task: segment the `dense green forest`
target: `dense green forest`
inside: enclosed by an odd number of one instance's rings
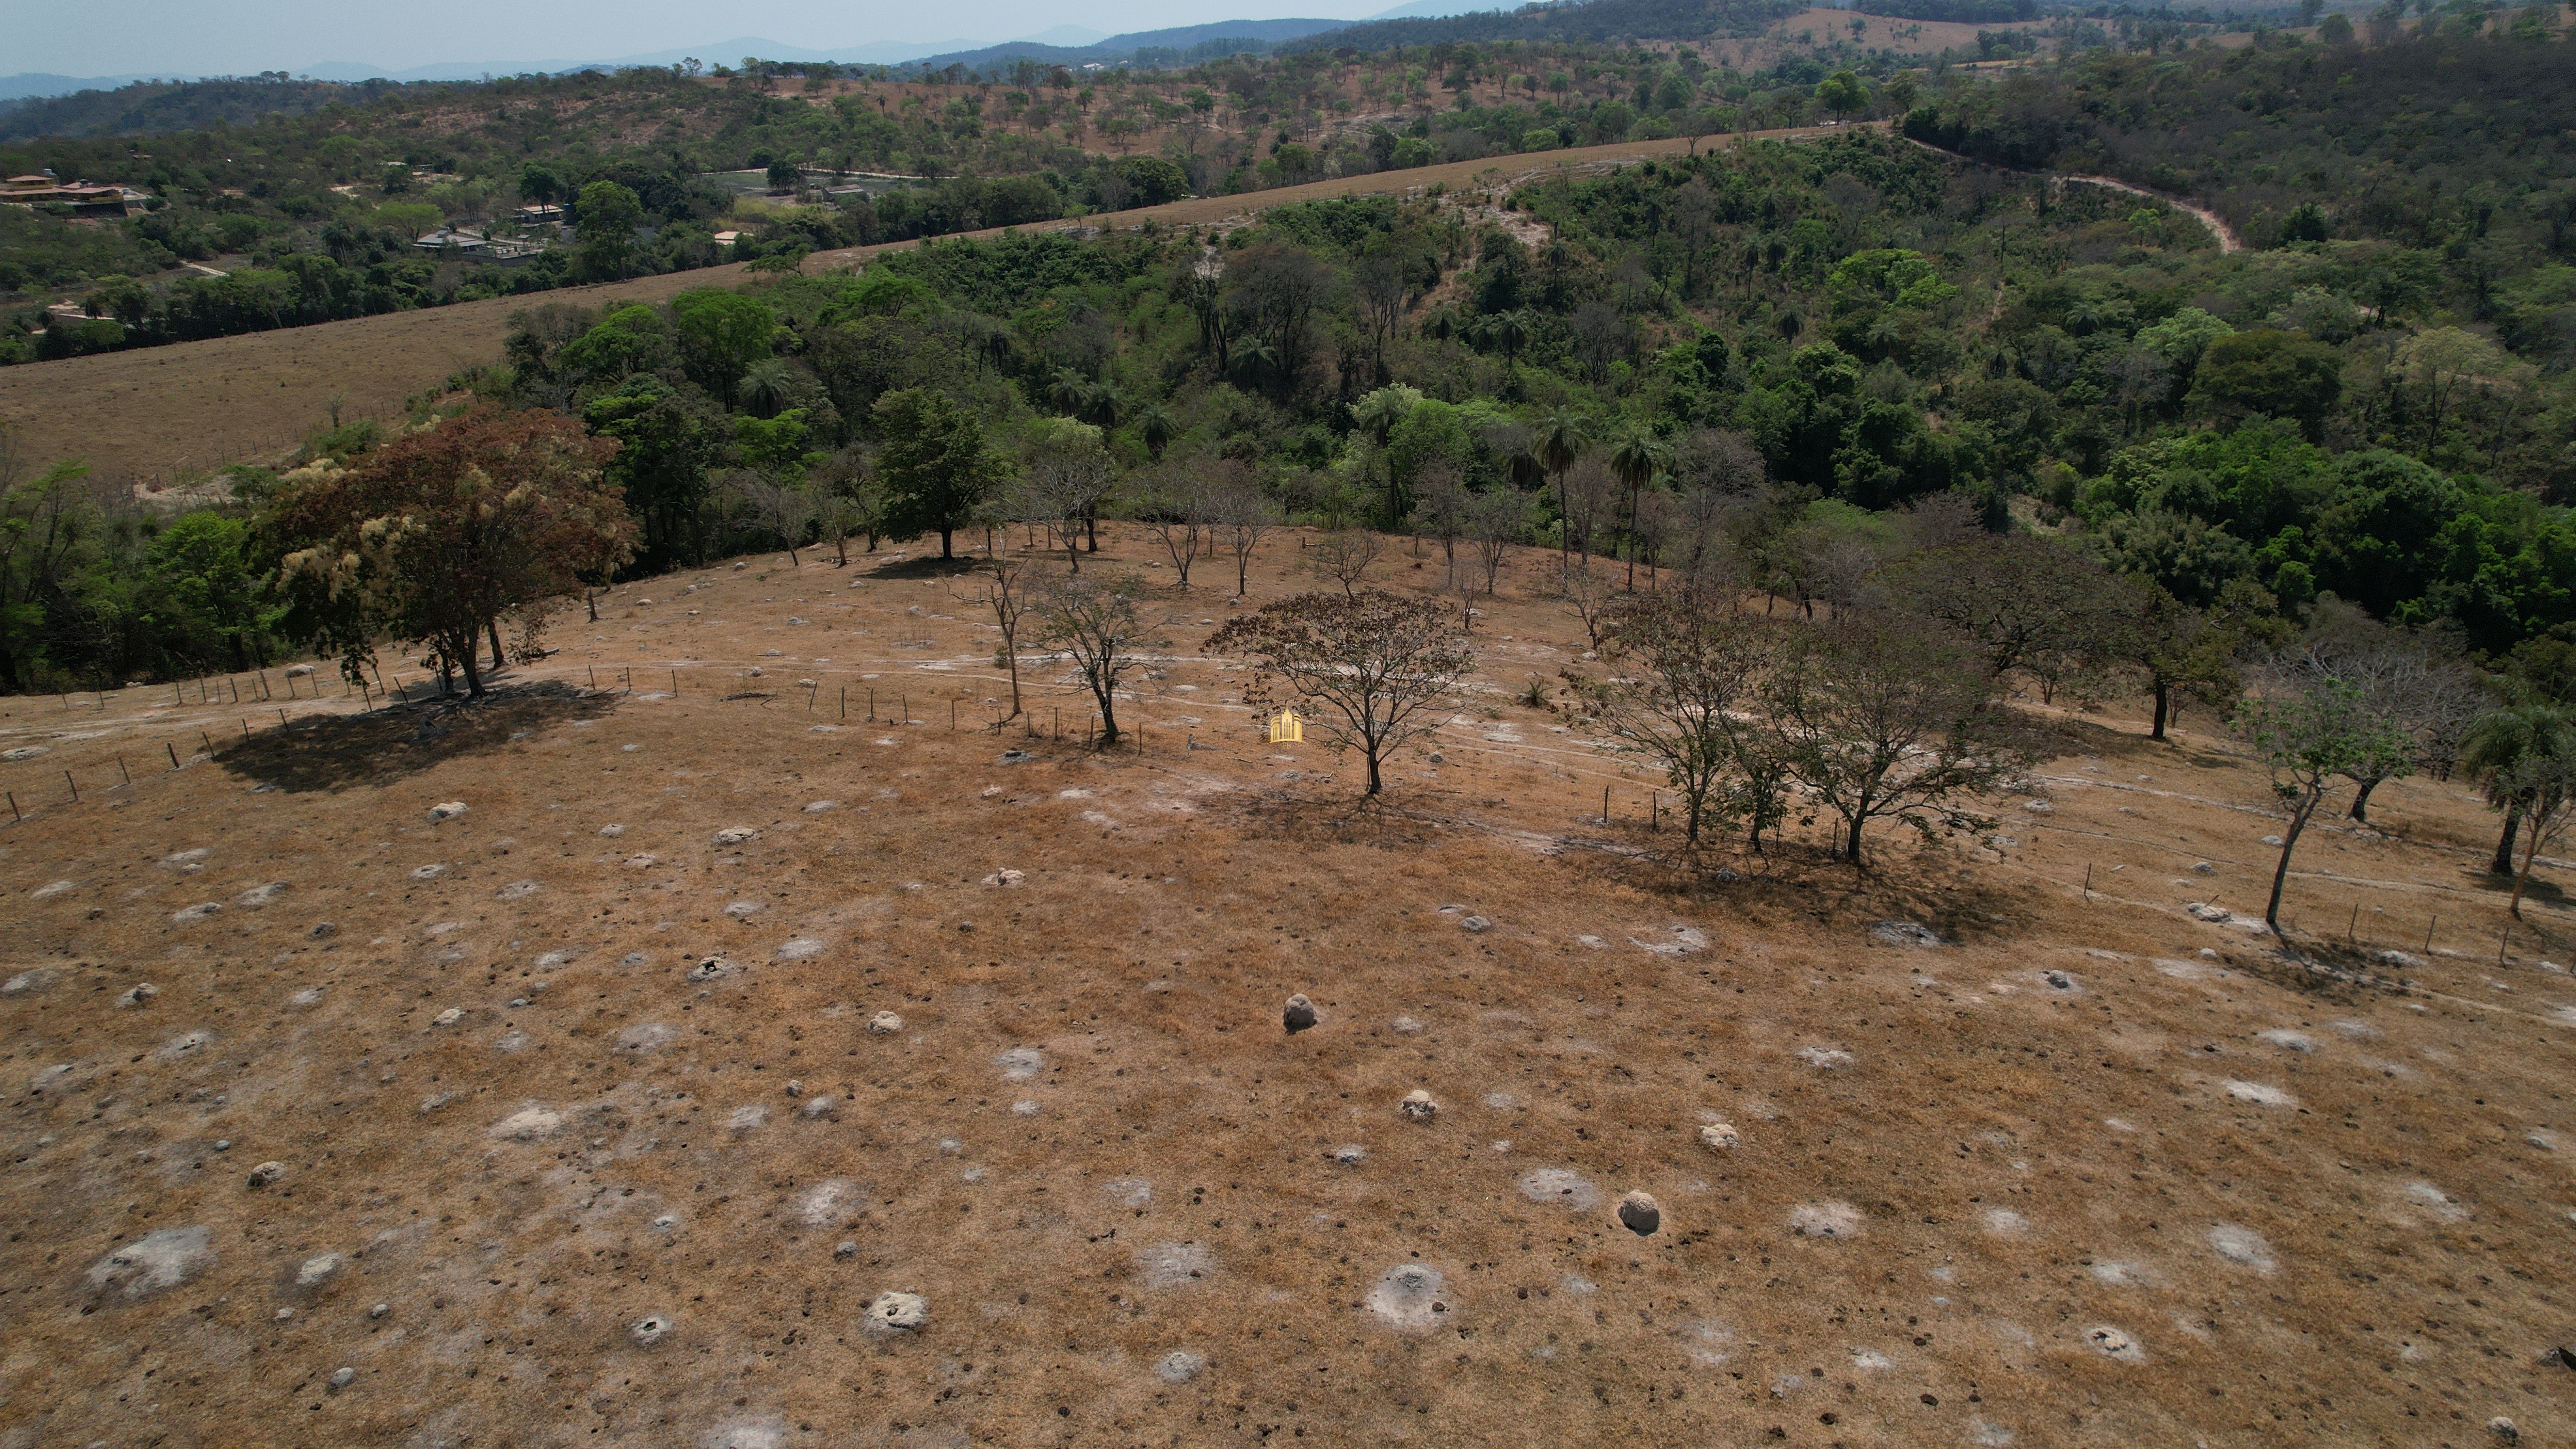
[[[2005,138],[2055,134],[2047,159],[2201,192],[2249,241],[2226,252],[2197,218],[2132,194],[1989,166],[1886,132],[1745,146],[1488,195],[1354,199],[1273,209],[1256,228],[944,242],[885,257],[858,275],[784,276],[601,315],[536,302],[493,364],[459,380],[499,406],[556,410],[620,445],[610,469],[639,525],[639,571],[750,549],[918,536],[925,516],[887,452],[932,428],[974,487],[946,520],[1064,514],[1038,496],[1071,450],[1097,450],[1099,486],[1075,512],[1167,520],[1188,510],[1193,478],[1246,479],[1285,518],[1420,533],[1470,589],[1478,538],[1537,543],[1659,571],[1724,566],[1797,609],[1844,599],[1915,545],[1926,499],[1991,529],[2024,533],[2205,618],[2294,621],[2326,595],[2496,660],[2576,643],[2576,154],[2548,76],[2569,44],[2504,14],[2475,36],[2432,25],[2381,47],[2291,42],[2162,58],[2095,56],[2010,81],[1920,76],[1906,130],[1942,146],[2009,159]],[[0,610],[17,685],[186,673],[278,647],[261,611],[260,506],[270,475],[242,470],[234,504],[177,520],[99,509],[29,459],[15,469]],[[316,434],[314,455],[361,453],[390,420]],[[2165,94],[2277,97],[2205,113]],[[2307,199],[2284,212],[2263,200],[2278,175]],[[2374,106],[2349,92],[2379,83],[2413,88]],[[2446,115],[2438,138],[2410,128],[2414,107]]]

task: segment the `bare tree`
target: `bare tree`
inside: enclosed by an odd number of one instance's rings
[[[1602,450],[1584,453],[1567,468],[1559,484],[1567,542],[1576,555],[1591,553],[1594,539],[1615,529],[1627,491]]]
[[[1785,768],[1808,793],[1813,804],[1839,820],[1837,855],[1860,865],[1864,828],[1875,819],[1901,820],[1922,835],[1988,827],[1992,822],[1968,808],[1969,800],[2009,779],[2022,765],[2006,742],[2004,717],[1977,647],[1934,625],[1894,613],[1856,611],[1798,633],[1761,693]]]
[[[1264,492],[1247,467],[1237,460],[1224,460],[1213,464],[1205,486],[1216,539],[1236,558],[1238,573],[1237,598],[1248,595],[1248,564],[1262,537],[1281,521],[1279,506]]]
[[[1044,522],[1066,550],[1071,572],[1080,571],[1079,534],[1110,490],[1116,468],[1104,445],[1101,428],[1062,417],[1042,424],[1025,449],[1023,472],[1011,492],[1014,510],[1022,517]]]
[[[1205,643],[1208,653],[1252,656],[1258,671],[1245,699],[1265,714],[1273,703],[1293,701],[1317,707],[1316,717],[1335,749],[1358,747],[1366,760],[1367,796],[1382,791],[1381,763],[1403,743],[1444,723],[1451,713],[1440,701],[1473,666],[1473,655],[1448,608],[1434,601],[1370,589],[1338,597],[1316,592],[1275,603],[1230,622]]]
[[[2327,594],[2312,607],[2308,632],[2273,657],[2270,668],[2294,681],[2338,680],[2354,689],[2360,709],[2413,741],[2417,749],[2399,763],[2404,774],[2436,754],[2445,775],[2458,758],[2461,742],[2483,709],[2484,693],[2461,657],[2463,651],[2455,634],[2394,628],[2373,619],[2356,606]],[[2354,776],[2358,788],[2347,817],[2366,822],[2369,796],[2385,776]],[[2391,761],[2374,756],[2375,764],[2385,767]]]
[[[857,446],[840,449],[817,468],[812,478],[821,522],[835,544],[836,567],[847,567],[847,539],[853,531],[869,538],[871,551],[881,523],[884,499],[871,459]]]
[[[1466,529],[1472,496],[1465,487],[1464,472],[1456,463],[1443,460],[1424,467],[1417,475],[1414,486],[1415,499],[1412,519],[1418,538],[1425,534],[1438,538],[1443,546],[1448,588],[1456,587],[1457,543]]]
[[[1982,651],[1989,673],[1996,678],[2034,663],[2041,652],[2084,652],[2118,623],[2109,573],[2094,559],[2054,540],[2025,535],[1981,535],[1964,542],[1912,555],[1890,570],[1894,593],[1909,606],[1959,632]]]
[[[1738,771],[1751,726],[1737,711],[1776,652],[1776,626],[1711,605],[1705,598],[1674,592],[1623,596],[1610,604],[1602,649],[1636,673],[1582,686],[1597,721],[1627,748],[1655,758],[1682,799],[1686,838],[1695,844],[1728,775]]]
[[[961,600],[991,611],[1001,638],[997,660],[1007,669],[1011,687],[1011,719],[1024,712],[1018,662],[1018,641],[1034,588],[1040,581],[1032,570],[1029,554],[1012,555],[1008,550],[1008,528],[999,531],[999,545],[991,550],[990,560],[974,576],[976,584],[970,592],[958,595]]]
[[[780,478],[752,469],[728,469],[716,475],[717,485],[740,500],[744,509],[756,517],[788,555],[793,566],[802,568],[797,555],[799,541],[816,516],[816,498],[801,481]]]
[[[1722,496],[1750,500],[1767,482],[1766,464],[1758,448],[1738,432],[1701,428],[1685,433],[1675,440],[1669,471],[1677,490],[1684,494],[1704,489]]]
[[[1508,548],[1523,541],[1529,528],[1529,504],[1526,496],[1511,488],[1500,488],[1477,497],[1470,507],[1468,525],[1483,577],[1483,591],[1490,597],[1496,595],[1499,570]]]
[[[1119,679],[1140,662],[1136,652],[1149,630],[1139,608],[1145,589],[1132,575],[1114,574],[1107,579],[1070,574],[1044,581],[1030,591],[1028,605],[1036,625],[1035,641],[1041,648],[1064,653],[1095,698],[1102,720],[1101,748],[1115,744],[1121,733],[1114,714]]]
[[[1331,532],[1315,540],[1307,552],[1307,567],[1320,577],[1338,583],[1347,597],[1355,597],[1369,572],[1383,552],[1383,541],[1373,531],[1363,528]]]
[[[1610,617],[1610,607],[1617,594],[1617,585],[1607,569],[1596,568],[1591,558],[1579,556],[1561,568],[1557,582],[1560,596],[1573,606],[1584,628],[1589,649],[1600,650]]]
[[[1178,586],[1186,590],[1194,560],[1215,548],[1210,525],[1217,510],[1210,495],[1209,478],[1199,461],[1174,459],[1159,465],[1148,475],[1144,488],[1134,501],[1134,514],[1162,543],[1175,569]]]

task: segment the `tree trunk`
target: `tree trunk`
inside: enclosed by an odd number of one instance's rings
[[[2355,800],[2347,813],[2349,818],[2355,821],[2367,824],[2366,808],[2371,793],[2379,781],[2375,779],[2360,780]]]
[[[2520,920],[2520,903],[2526,891],[2537,852],[2541,845],[2544,832],[2536,821],[2524,849],[2523,860],[2509,902],[2509,914]]]
[[[2277,938],[2282,935],[2278,922],[2278,915],[2285,884],[2288,865],[2299,836],[2323,797],[2323,789],[2319,787],[2304,796],[2295,810],[2288,830],[2285,834],[2272,885],[2265,918],[2266,924]]]
[[[585,588],[585,599],[589,621],[595,623],[599,620],[596,605],[596,590]]]
[[[1367,781],[1364,796],[1375,796],[1381,792],[1382,784],[1380,772],[1380,762],[1378,753],[1373,749],[1366,751]]]
[[[2489,873],[2495,875],[2507,875],[2513,872],[2513,856],[2520,820],[2519,808],[2509,807],[2495,852],[2489,867]]]
[[[497,618],[486,621],[492,655],[492,669],[496,673],[506,665],[505,655],[497,627]]]
[[[1098,517],[1096,509],[1086,510],[1084,522],[1087,539],[1086,551],[1095,554],[1099,552]]]
[[[940,531],[942,543],[942,559],[947,560],[953,558],[952,547],[952,529],[943,525]]]
[[[2170,683],[2158,678],[2154,686],[2154,706],[2151,733],[2151,739],[2155,741],[2165,741],[2170,708]]]

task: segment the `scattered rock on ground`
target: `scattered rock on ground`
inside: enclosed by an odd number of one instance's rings
[[[94,1291],[114,1291],[129,1299],[141,1299],[185,1283],[210,1267],[215,1259],[210,1230],[203,1225],[153,1230],[109,1252],[87,1270],[87,1280]]]
[[[1617,1207],[1617,1215],[1620,1222],[1632,1232],[1640,1236],[1650,1236],[1659,1229],[1661,1222],[1659,1205],[1652,1196],[1639,1189],[1624,1194]]]
[[[1444,1297],[1445,1279],[1438,1269],[1419,1263],[1403,1263],[1385,1272],[1363,1301],[1370,1312],[1398,1330],[1417,1331],[1432,1328],[1447,1312],[1449,1307]]]
[[[865,1321],[868,1328],[877,1332],[917,1331],[926,1325],[929,1319],[929,1306],[926,1298],[917,1293],[905,1291],[887,1291],[879,1295],[866,1310]]]
[[[638,1320],[630,1326],[628,1331],[630,1339],[639,1346],[652,1347],[668,1339],[675,1330],[676,1324],[670,1316],[662,1314],[652,1314]]]
[[[1159,1359],[1155,1366],[1156,1376],[1167,1384],[1178,1385],[1194,1379],[1206,1367],[1206,1359],[1201,1355],[1184,1350],[1175,1350]]]
[[[550,1136],[561,1129],[564,1120],[559,1112],[541,1105],[531,1105],[497,1121],[489,1131],[489,1135],[502,1140],[531,1141]]]
[[[1560,1206],[1573,1211],[1589,1211],[1600,1203],[1600,1195],[1596,1186],[1576,1172],[1562,1168],[1539,1168],[1526,1174],[1518,1181],[1518,1190],[1532,1201]]]
[[[1733,1125],[1722,1122],[1705,1124],[1699,1128],[1698,1137],[1703,1145],[1713,1150],[1724,1151],[1738,1147],[1741,1135]]]
[[[1283,1014],[1283,1023],[1286,1030],[1291,1035],[1314,1027],[1318,1022],[1317,1012],[1309,999],[1301,993],[1290,996],[1287,1000]]]
[[[247,1177],[248,1185],[253,1188],[263,1188],[280,1180],[286,1171],[282,1162],[272,1160],[260,1163],[251,1170]]]
[[[1399,1110],[1406,1118],[1419,1122],[1429,1122],[1437,1113],[1440,1107],[1425,1089],[1415,1089],[1400,1102]]]
[[[1835,1239],[1855,1237],[1862,1231],[1863,1217],[1859,1210],[1845,1202],[1826,1201],[1797,1205],[1789,1215],[1789,1227],[1799,1236]]]
[[[1939,934],[1931,928],[1916,922],[1899,920],[1887,920],[1874,923],[1869,927],[1872,938],[1881,944],[1910,947],[1938,947],[1943,943]]]
[[[465,802],[451,801],[434,805],[428,809],[428,818],[434,822],[456,818],[467,812],[469,808]]]

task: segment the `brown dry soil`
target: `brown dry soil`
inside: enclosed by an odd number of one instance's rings
[[[1920,848],[1883,829],[1871,875],[1829,864],[1799,832],[1769,861],[1721,849],[1694,864],[1644,818],[1651,781],[1518,691],[1586,663],[1568,610],[1514,593],[1550,560],[1517,558],[1478,625],[1484,661],[1457,722],[1395,763],[1382,807],[1357,806],[1357,761],[1259,736],[1228,664],[1193,652],[1228,607],[1222,564],[1168,602],[1170,653],[1132,677],[1142,749],[1086,751],[1078,692],[1031,664],[1042,735],[982,728],[1008,697],[985,626],[935,560],[881,554],[844,568],[765,558],[626,586],[481,707],[377,709],[283,676],[8,704],[0,776],[25,819],[0,828],[7,1178],[0,1188],[0,1445],[1548,1444],[2479,1445],[2502,1414],[2538,1444],[2576,1436],[2568,1281],[2575,1001],[2554,890],[2498,954],[2499,893],[2474,872],[2490,821],[2455,781],[2383,787],[2373,830],[2321,823],[2289,886],[2297,921],[2362,944],[2289,962],[2255,929],[2186,915],[2192,901],[2259,913],[2277,825],[2258,769],[2198,730],[2157,745],[2126,715],[2031,716],[2053,753],[1989,835]],[[1256,566],[1256,597],[1295,590],[1299,536],[1282,532]],[[1407,1325],[1368,1307],[1391,1272],[1433,1270]],[[890,1290],[927,1298],[920,1328],[870,1332],[862,1313]],[[1612,1216],[1631,1188],[1661,1201],[1661,1229],[1639,1238]],[[1280,1003],[1302,990],[1322,1025],[1286,1036]],[[1400,555],[1381,568],[1402,587],[1439,581]],[[1162,581],[1141,538],[1109,550]],[[1440,1103],[1427,1124],[1397,1110],[1418,1088]]]
[[[40,464],[63,458],[86,459],[94,479],[119,494],[179,487],[235,462],[279,455],[326,422],[336,401],[346,418],[398,414],[406,399],[437,389],[459,370],[500,362],[511,313],[550,302],[598,308],[614,302],[659,302],[692,288],[739,285],[745,269],[731,265],[628,281],[0,369],[0,426],[18,428],[20,452]],[[1688,138],[1564,150],[1335,179],[1239,196],[1201,198],[1021,230],[1044,231],[1107,225],[1221,226],[1277,205],[1348,195],[1490,185],[1564,169],[1592,169],[1692,149]],[[819,253],[806,259],[809,271],[855,266],[881,252],[918,245],[908,242]],[[1795,139],[1830,134],[1834,127],[1755,132],[1754,138]],[[1002,234],[997,227],[965,235],[987,238]]]

